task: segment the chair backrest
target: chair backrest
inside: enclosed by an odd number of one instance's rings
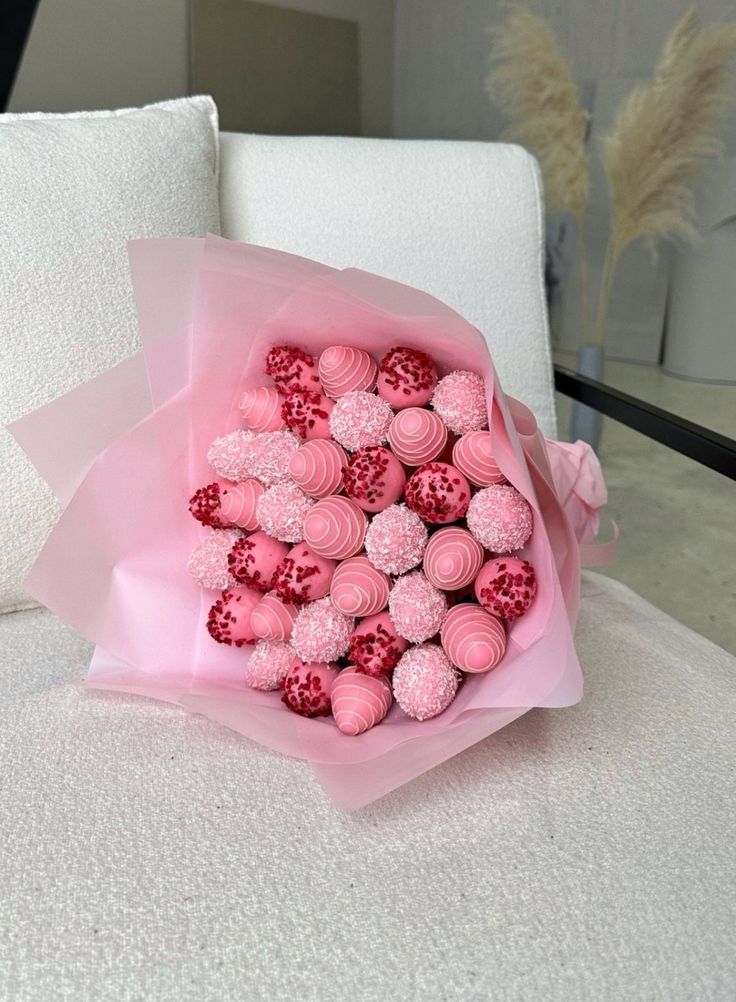
[[[543,215],[541,185],[535,160],[519,147],[495,143],[307,137],[277,137],[226,133],[222,134],[221,183],[222,233],[229,238],[274,247],[341,267],[359,267],[423,289],[448,303],[482,331],[487,339],[504,389],[532,407],[545,434],[554,435],[556,428],[543,276]]]

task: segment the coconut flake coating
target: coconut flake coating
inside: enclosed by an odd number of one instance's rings
[[[432,718],[443,712],[453,701],[457,692],[459,674],[454,668],[442,649],[435,644],[423,644],[411,648],[402,656],[397,665],[393,677],[393,690],[395,699],[406,714],[420,721]]]
[[[487,549],[496,553],[506,553],[523,547],[531,535],[533,527],[533,516],[531,507],[521,494],[512,486],[507,484],[490,486],[479,491],[471,500],[467,513],[467,522],[468,528],[475,538]]]
[[[296,484],[290,481],[282,481],[268,488],[258,499],[256,507],[256,516],[259,524],[264,531],[278,540],[293,543],[301,542],[304,538],[303,525],[307,513],[314,503]]]
[[[251,431],[241,429],[217,438],[211,444],[208,450],[207,459],[214,471],[220,476],[236,483],[248,479],[250,462],[249,458],[251,444],[257,436]]]
[[[398,578],[389,596],[389,610],[391,619],[399,635],[414,643],[422,643],[439,632],[447,611],[447,600],[444,593],[433,586],[421,571],[416,571]]]
[[[196,582],[205,588],[221,591],[234,586],[236,581],[230,572],[228,558],[234,543],[243,536],[238,530],[231,529],[227,530],[212,530],[201,544],[194,549],[188,561],[188,570]]]
[[[262,433],[254,436],[247,449],[247,476],[255,478],[268,487],[289,477],[289,464],[292,456],[299,448],[299,440],[289,431],[282,430]]]
[[[428,535],[427,527],[419,516],[402,504],[396,504],[375,515],[367,530],[364,543],[366,554],[376,568],[388,574],[402,574],[417,566],[422,560],[427,545]]]
[[[245,669],[245,682],[249,687],[261,690],[270,691],[280,688],[290,669],[297,664],[297,659],[293,649],[289,643],[261,639],[255,645]]]
[[[346,394],[337,400],[329,416],[329,425],[331,434],[336,441],[350,451],[366,446],[381,445],[386,442],[389,428],[393,417],[393,412],[389,404],[383,399],[375,394],[364,391],[354,391]]]
[[[294,623],[291,636],[291,643],[298,656],[304,661],[313,662],[335,661],[347,652],[354,625],[354,619],[341,613],[333,605],[329,597],[308,603],[301,608]]]
[[[487,424],[487,408],[485,394],[484,380],[479,374],[461,370],[456,370],[441,379],[435,389],[431,403],[435,411],[451,431],[459,435],[485,428]]]

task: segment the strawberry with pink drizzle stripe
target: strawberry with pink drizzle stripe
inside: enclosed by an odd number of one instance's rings
[[[330,596],[334,605],[344,614],[352,616],[368,616],[378,613],[387,606],[390,589],[390,578],[379,570],[364,556],[357,556],[345,560],[340,563],[334,573],[331,585]]]
[[[375,387],[377,375],[377,364],[367,352],[357,348],[342,346],[334,346],[325,350],[319,358],[319,376],[325,393],[335,399],[351,391],[370,391]]]
[[[506,482],[506,478],[497,465],[493,457],[490,431],[470,431],[457,440],[453,448],[452,457],[453,464],[467,477],[470,482],[478,486],[483,487]]]
[[[294,620],[298,612],[298,606],[284,602],[274,591],[265,594],[254,608],[251,615],[251,625],[254,633],[260,639],[272,641],[285,641],[290,638]]]
[[[382,721],[386,715],[393,701],[391,687],[383,677],[372,677],[349,667],[341,672],[331,689],[331,700],[332,712],[338,728],[343,734],[355,736],[364,732]]]
[[[331,440],[316,439],[305,443],[292,455],[289,467],[290,476],[306,494],[316,498],[323,498],[339,492],[343,485],[343,474],[348,461],[347,455],[340,445]]]
[[[426,409],[415,407],[410,407],[400,411],[393,419],[388,432],[389,444],[400,461],[409,466],[419,466],[437,459],[445,448],[448,438],[447,428],[437,415]]]
[[[260,527],[257,516],[257,507],[258,501],[265,489],[260,481],[250,478],[236,485],[230,485],[220,489],[220,515],[230,523],[248,531],[254,531]]]
[[[488,671],[495,667],[504,655],[506,647],[506,633],[501,621],[477,605],[464,603],[456,606],[448,612],[443,624],[441,634],[442,646],[450,660],[457,668],[470,673],[480,673]]]
[[[333,496],[318,501],[310,510],[304,520],[304,539],[314,551],[325,557],[338,560],[356,555],[362,548],[367,526],[367,519],[365,514],[354,502],[343,496]]]
[[[423,567],[425,575],[435,587],[448,591],[455,591],[465,587],[474,581],[483,563],[485,554],[482,546],[468,531],[460,527],[451,526],[440,530],[432,535],[425,551]]]
[[[285,425],[281,411],[283,398],[275,386],[261,386],[244,391],[240,404],[240,411],[245,427],[254,432],[263,432],[283,429]]]

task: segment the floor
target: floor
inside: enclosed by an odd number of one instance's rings
[[[620,525],[621,535],[616,558],[601,571],[623,582],[663,610],[736,655],[736,483],[611,420],[605,418],[599,454],[609,488],[608,516]],[[736,439],[736,386],[702,384],[670,377],[653,367],[621,362],[607,362],[606,379],[611,385]],[[557,394],[557,404],[560,438],[567,438],[571,401]],[[566,353],[558,353],[559,363],[570,366],[572,360]]]

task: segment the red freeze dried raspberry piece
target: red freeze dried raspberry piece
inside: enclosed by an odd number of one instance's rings
[[[387,384],[394,390],[401,390],[408,395],[413,389],[432,389],[436,382],[436,370],[432,358],[427,354],[421,351],[405,347],[395,347],[386,354],[381,361],[379,371],[385,375]]]
[[[354,664],[357,671],[376,677],[390,674],[402,656],[403,651],[398,645],[396,639],[380,623],[375,630],[363,634],[357,633],[353,635],[348,653],[348,660]]]
[[[320,572],[316,565],[298,563],[293,557],[286,556],[279,564],[273,577],[272,588],[283,601],[289,604],[299,604],[310,600],[309,589],[309,579]]]
[[[296,390],[289,393],[281,407],[281,414],[282,418],[292,432],[302,439],[306,439],[310,430],[314,428],[317,419],[327,420],[329,416],[328,411],[324,409],[322,396],[319,392],[310,390]]]
[[[189,509],[194,518],[207,526],[217,529],[227,528],[230,523],[222,520],[219,513],[220,505],[220,487],[216,481],[197,490],[189,502]]]
[[[331,711],[331,702],[329,694],[324,690],[320,677],[312,670],[305,666],[305,671],[293,668],[284,680],[282,700],[292,711],[306,717],[328,716]]]
[[[470,499],[470,495],[465,486],[454,468],[447,464],[434,462],[422,465],[408,481],[405,490],[406,504],[426,521],[434,523],[458,519],[465,515]]]
[[[386,484],[385,475],[389,465],[390,455],[386,449],[380,446],[366,446],[355,451],[352,456],[344,474],[344,481],[345,493],[350,497],[358,501],[362,500],[372,504],[381,498]]]
[[[282,392],[286,393],[296,390],[319,390],[320,384],[317,372],[316,360],[303,350],[293,346],[280,345],[273,348],[267,353],[265,371],[274,381]]]

